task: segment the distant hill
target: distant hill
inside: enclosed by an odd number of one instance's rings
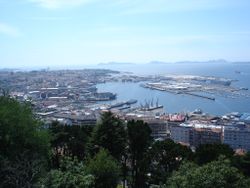
[[[250,66],[250,61],[246,62],[248,61],[244,62],[232,62],[235,64],[244,64],[242,65],[246,64],[249,64]]]
[[[231,63],[229,61],[222,59],[218,59],[216,60],[202,61],[183,61],[175,62],[179,64],[186,63]]]
[[[157,61],[158,60],[151,61],[147,63],[144,64],[160,65],[169,64],[169,63],[171,64],[175,63],[173,64],[211,64],[222,63],[226,63],[231,64],[229,63],[246,64],[250,64],[250,62],[236,62],[228,61],[224,59],[214,59],[216,60],[200,61],[181,61],[173,62]],[[107,62],[103,63],[99,63],[98,65],[100,66],[119,65],[137,65],[137,63],[125,62]]]
[[[147,64],[165,64],[170,63],[183,64],[198,63],[232,63],[228,61],[223,59],[215,59],[217,60],[202,61],[182,61],[172,62],[156,61],[152,61]]]

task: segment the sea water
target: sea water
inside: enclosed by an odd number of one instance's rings
[[[203,110],[204,112],[216,115],[222,115],[231,112],[250,112],[250,98],[244,97],[229,98],[221,96],[215,96],[215,101],[188,95],[178,95],[169,93],[162,91],[152,90],[140,87],[139,83],[108,82],[110,83],[98,84],[97,87],[99,92],[106,91],[117,93],[117,98],[115,102],[125,101],[131,99],[137,99],[138,101],[137,105],[143,104],[147,101],[158,100],[158,103],[164,106],[164,111],[172,113],[179,112],[185,112],[192,111],[198,108]],[[105,68],[113,70],[117,70],[123,72],[131,72],[137,75],[166,75],[170,74],[181,75],[214,76],[238,80],[232,83],[233,86],[238,88],[243,87],[250,89],[250,64],[244,63],[170,63],[168,64],[133,64],[111,65],[102,65],[97,68]]]

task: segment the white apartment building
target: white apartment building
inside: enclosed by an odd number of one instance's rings
[[[245,126],[240,127],[232,126],[225,126],[224,129],[223,143],[230,145],[231,148],[236,149],[243,149],[249,151],[250,151],[250,128],[244,127]]]

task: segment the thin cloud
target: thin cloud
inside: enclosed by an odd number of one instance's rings
[[[29,0],[29,1],[34,3],[44,8],[51,9],[57,9],[64,8],[73,7],[86,4],[93,1],[94,0]]]
[[[231,0],[219,0],[221,1],[215,0],[156,0],[152,1],[138,0],[121,0],[114,4],[118,6],[122,5],[127,8],[123,11],[123,14],[142,14],[149,13],[166,12],[164,13],[173,12],[193,11],[200,10],[206,10],[220,8],[231,7],[238,6],[240,2],[236,1],[238,2]],[[244,0],[240,0],[238,1],[242,2],[242,6],[244,6]]]
[[[15,37],[19,37],[21,35],[20,31],[16,28],[7,24],[3,23],[0,23],[0,34],[9,35],[7,36]]]

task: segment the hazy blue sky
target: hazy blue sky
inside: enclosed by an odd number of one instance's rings
[[[45,66],[93,64],[101,62],[117,61],[122,62],[147,62],[155,60],[171,62],[185,60],[204,60],[222,58],[233,61],[245,61],[250,60],[250,0],[0,0],[0,67]]]

